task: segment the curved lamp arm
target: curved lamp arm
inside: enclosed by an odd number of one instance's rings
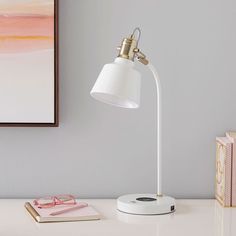
[[[141,63],[148,66],[148,67],[151,71],[154,77],[156,85],[157,97],[157,117],[156,115],[157,121],[157,196],[162,196],[162,147],[162,143],[161,120],[162,115],[161,110],[162,110],[161,105],[162,105],[161,96],[162,98],[160,79],[156,69],[155,68],[147,59],[145,54],[141,52],[139,48],[135,47],[133,51],[134,53],[134,58],[135,58]],[[134,36],[135,32],[139,32],[138,43],[141,34],[141,30],[139,28],[135,28],[133,34],[132,33],[131,38]]]
[[[162,106],[161,97],[161,88],[160,79],[156,69],[155,68],[150,62],[148,65],[147,63],[148,68],[150,69],[154,77],[156,85],[157,95],[156,94],[157,98],[157,121],[157,196],[162,196],[162,143],[161,145],[162,139],[161,124],[162,112],[161,114],[162,109],[161,104]]]

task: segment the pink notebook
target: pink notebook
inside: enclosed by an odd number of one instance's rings
[[[63,205],[59,205],[52,208],[45,209],[41,209],[36,206],[31,202],[25,202],[25,207],[31,215],[36,221],[40,223],[47,222],[59,222],[76,221],[93,220],[97,220],[101,219],[101,215],[91,206],[89,206],[75,210],[58,215],[54,216],[49,215],[53,212],[60,211],[66,209],[68,209],[68,206]]]

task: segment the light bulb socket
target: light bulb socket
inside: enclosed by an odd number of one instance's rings
[[[118,47],[119,52],[118,57],[119,57],[134,61],[135,55],[135,50],[137,47],[137,41],[134,37],[130,37],[128,38],[124,38],[120,47]]]

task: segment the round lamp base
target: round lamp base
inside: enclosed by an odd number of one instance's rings
[[[175,199],[171,197],[165,196],[158,196],[154,194],[129,194],[131,195],[126,195],[122,196],[117,199],[117,208],[119,211],[131,214],[146,215],[158,215],[171,213],[175,211],[176,210],[176,206]]]

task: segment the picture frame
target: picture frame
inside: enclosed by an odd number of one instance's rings
[[[43,36],[37,34],[36,26],[32,31],[32,36],[25,35],[25,32],[21,31],[23,36],[14,36],[9,37],[4,35],[4,26],[2,32],[0,29],[0,64],[6,65],[3,70],[2,74],[0,73],[0,94],[0,127],[58,127],[59,125],[59,58],[58,16],[59,0],[42,0],[42,6],[34,6],[35,2],[40,4],[40,0],[33,2],[34,3],[25,10],[34,12],[29,15],[30,18],[35,13],[37,19],[33,19],[32,24],[28,23],[30,27],[39,25],[39,31]],[[21,7],[16,7],[20,13],[13,13],[13,6],[8,6],[12,0],[7,0],[5,6],[0,9],[0,13],[9,10],[10,14],[5,13],[0,21],[0,26],[4,24],[7,28],[7,19],[2,18],[5,16],[13,15],[12,19],[15,17],[14,25],[20,25],[20,17],[22,17],[24,22],[24,27],[29,20]],[[48,14],[49,10],[42,7],[46,1],[54,3],[51,7],[51,11],[53,10],[53,15],[42,17],[38,16],[38,12],[43,11]],[[16,71],[21,71],[14,78],[14,64],[17,68]],[[25,46],[26,52],[21,52],[22,48],[21,45]],[[24,39],[28,40],[31,43],[26,44],[23,43]],[[47,25],[53,25],[53,31],[47,27]],[[19,38],[18,45],[13,43],[14,40],[17,41]],[[42,22],[36,23],[42,19],[47,23]],[[10,26],[6,31],[11,33]],[[49,24],[51,19],[53,19],[53,24]],[[38,44],[31,41],[38,40]],[[38,48],[34,52],[34,45]],[[19,33],[19,28],[16,28],[17,33]],[[12,64],[12,71],[5,68],[11,68]],[[1,47],[1,35],[3,39]],[[24,83],[20,83],[21,77]],[[25,1],[19,0],[20,3]],[[28,5],[30,1],[26,1]],[[24,72],[22,68],[26,68]],[[29,65],[26,64],[29,60]],[[4,81],[5,76],[7,79]],[[44,24],[44,28],[41,26]],[[52,35],[49,35],[50,31]],[[3,53],[1,55],[1,49]],[[15,52],[16,58],[14,57]],[[34,71],[31,67],[35,69]]]

